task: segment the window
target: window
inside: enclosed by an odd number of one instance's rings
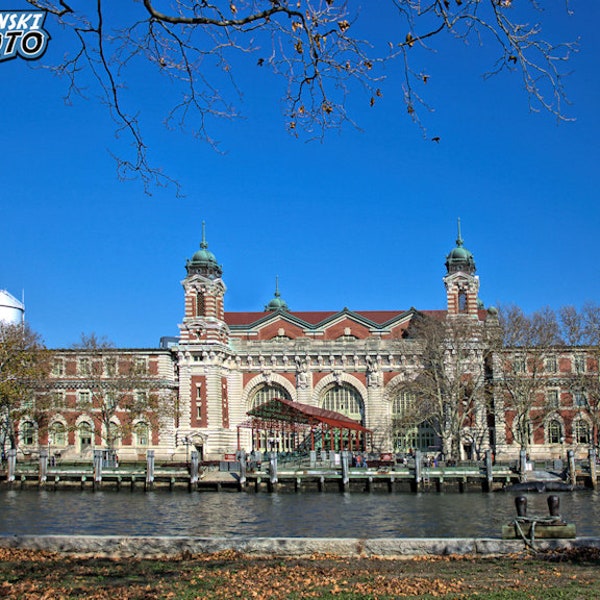
[[[556,373],[557,371],[557,360],[556,356],[548,356],[545,360],[545,371],[549,373]]]
[[[65,447],[67,443],[66,428],[62,422],[56,422],[51,425],[50,430],[50,444],[53,446]]]
[[[573,363],[575,372],[578,373],[582,373],[586,371],[586,359],[585,355],[579,354],[578,354],[574,356],[574,358]]]
[[[66,395],[64,390],[57,390],[52,393],[52,402],[55,409],[61,409],[66,407]]]
[[[290,394],[282,386],[275,384],[262,386],[253,396],[251,404],[252,408],[257,407],[274,398],[280,398],[288,400],[291,400]],[[200,386],[198,386],[198,394],[200,391]]]
[[[577,444],[590,444],[590,428],[588,423],[584,419],[580,419],[575,422],[574,429],[574,436]]]
[[[402,391],[393,399],[392,406],[392,418],[399,419],[407,415],[414,405],[416,398],[415,394],[412,392]]]
[[[87,376],[89,375],[91,370],[90,367],[90,359],[86,357],[84,358],[79,358],[78,361],[78,374],[82,376]]]
[[[585,393],[581,391],[575,391],[574,394],[574,406],[582,408],[587,407],[587,399]]]
[[[561,424],[558,420],[554,419],[548,423],[547,429],[548,441],[551,444],[560,444],[562,441],[562,428]]]
[[[78,391],[77,398],[77,407],[80,409],[88,409],[91,405],[91,394],[88,390]]]
[[[53,363],[52,370],[52,375],[56,377],[59,377],[64,376],[65,372],[65,368],[64,361],[62,358],[56,358]]]
[[[465,291],[460,291],[458,297],[458,308],[460,313],[465,313],[467,310],[467,297]]]
[[[199,291],[196,296],[196,316],[205,316],[205,302],[204,293]]]
[[[546,393],[547,404],[548,408],[552,408],[555,409],[559,408],[559,390],[555,389],[549,389]]]
[[[145,447],[149,445],[149,426],[145,423],[141,422],[136,425],[134,430],[135,436],[136,445]]]
[[[78,431],[79,435],[79,439],[80,451],[83,452],[88,449],[92,446],[92,435],[93,430],[91,425],[87,422],[84,422],[79,425]]]
[[[113,377],[117,374],[117,362],[116,357],[106,357],[104,361],[104,372],[106,376]]]
[[[411,450],[417,450],[426,451],[430,450],[436,446],[436,434],[431,426],[428,422],[424,422],[416,426],[401,428],[395,431],[394,436],[394,447],[396,451],[403,452],[407,452]]]
[[[105,402],[107,410],[111,411],[115,411],[117,409],[118,403],[118,399],[117,395],[113,392],[106,392],[105,397]]]
[[[525,359],[521,357],[515,357],[514,361],[513,362],[513,371],[516,373],[525,373]]]
[[[24,421],[21,427],[21,440],[23,445],[30,446],[35,443],[35,426],[33,422],[29,421]]]
[[[107,439],[107,444],[109,447],[113,447],[117,445],[120,441],[121,435],[120,429],[117,423],[111,422],[109,425],[109,429]]]
[[[361,422],[363,421],[363,405],[361,396],[354,388],[348,385],[339,385],[328,389],[325,394],[322,400],[322,408],[334,411]]]

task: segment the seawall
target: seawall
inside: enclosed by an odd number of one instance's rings
[[[523,541],[492,538],[391,538],[371,539],[345,538],[272,538],[238,537],[216,538],[178,537],[95,536],[46,535],[42,536],[28,535],[0,536],[0,547],[50,551],[74,554],[117,557],[171,557],[184,555],[208,554],[230,550],[251,556],[301,557],[316,554],[329,554],[344,557],[380,557],[397,558],[419,556],[466,555],[485,556],[499,555],[522,552],[526,547]],[[600,548],[600,537],[587,538],[535,540],[535,548],[539,550],[562,550],[576,548]]]

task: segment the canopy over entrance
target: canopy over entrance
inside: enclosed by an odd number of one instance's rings
[[[367,435],[372,432],[357,421],[337,412],[280,398],[274,398],[248,411],[250,420],[239,426],[253,429],[253,449],[278,450],[294,451],[299,450],[314,450],[317,446],[322,449],[341,450],[365,449]]]

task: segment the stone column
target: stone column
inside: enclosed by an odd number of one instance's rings
[[[487,491],[492,491],[493,477],[492,451],[488,449],[485,453],[485,467],[487,483]]]

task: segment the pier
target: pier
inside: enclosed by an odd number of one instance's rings
[[[350,453],[325,452],[301,458],[271,454],[259,463],[242,452],[232,460],[202,464],[194,452],[188,464],[154,464],[154,454],[149,450],[146,462],[105,466],[99,453],[92,464],[49,464],[47,455],[41,453],[38,462],[18,462],[10,455],[5,469],[0,472],[0,488],[36,487],[48,490],[75,488],[96,490],[103,489],[146,491],[155,489],[222,492],[226,491],[249,492],[354,492],[361,493],[388,492],[443,492],[496,491],[517,486],[537,485],[536,491],[550,491],[554,485],[572,489],[576,487],[595,487],[595,470],[584,464],[578,464],[561,476],[544,471],[520,472],[517,465],[493,464],[489,456],[478,463],[444,464],[430,464],[419,456],[405,464],[397,464],[393,461],[374,461],[367,467],[352,466]]]

